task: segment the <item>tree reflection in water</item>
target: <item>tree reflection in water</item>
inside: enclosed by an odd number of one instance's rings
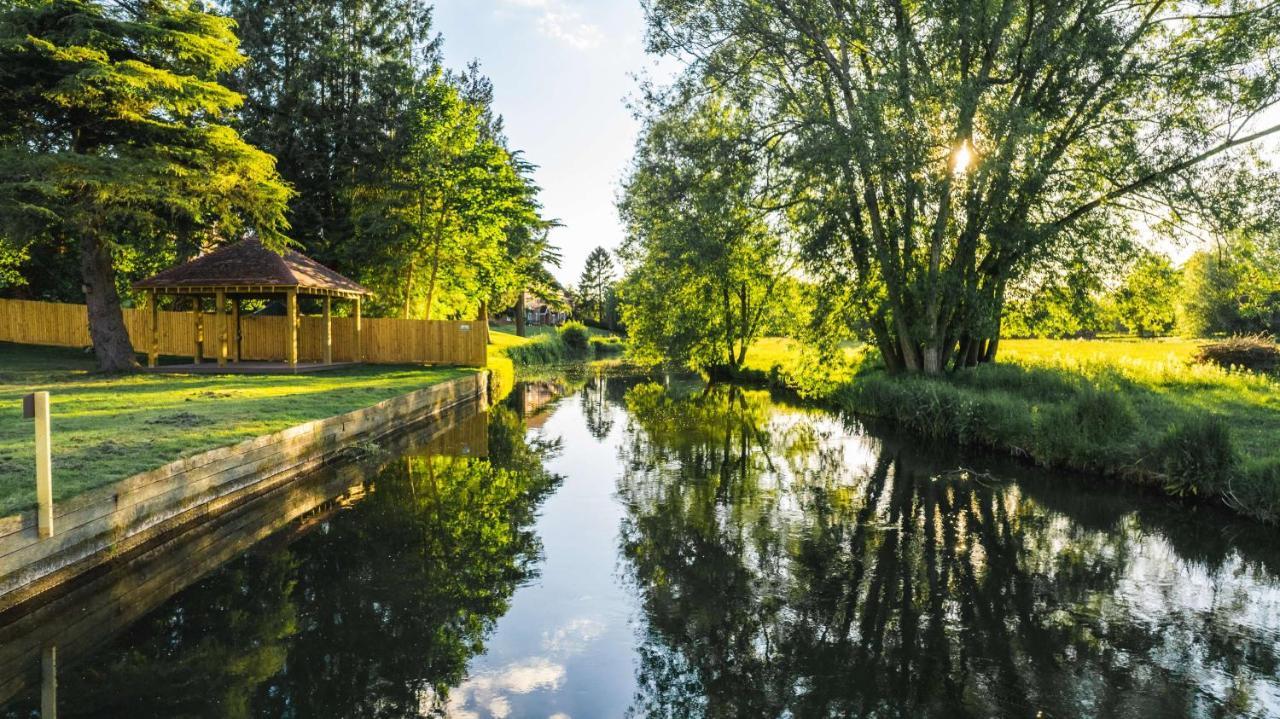
[[[645,625],[639,650],[634,716],[684,717],[937,716],[1093,717],[1263,716],[1280,710],[1280,601],[1271,548],[1260,548],[1258,557],[1232,551],[1211,562],[1178,554],[1176,527],[1150,527],[1140,512],[1120,512],[1098,527],[1087,506],[1073,516],[1059,494],[1087,492],[1087,485],[1032,490],[933,464],[917,451],[874,440],[817,413],[777,407],[765,393],[724,387],[685,397],[674,397],[657,384],[642,384],[626,394],[629,422],[618,494],[629,510],[620,536],[628,574],[640,594]]]
[[[352,509],[323,522],[292,543],[270,541],[183,592],[133,627],[85,665],[64,667],[59,676],[59,716],[175,717],[180,716],[414,717],[445,712],[449,688],[462,681],[468,661],[478,652],[518,586],[534,577],[541,546],[532,528],[538,506],[560,481],[543,469],[543,461],[560,449],[556,442],[527,442],[523,420],[508,408],[493,409],[488,426],[488,459],[445,456],[400,457],[392,461],[366,484],[371,491]],[[27,716],[18,704],[9,716]]]

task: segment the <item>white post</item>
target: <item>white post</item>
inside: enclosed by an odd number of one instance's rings
[[[53,510],[51,456],[51,432],[49,395],[47,391],[34,392],[35,447],[36,451],[36,483],[38,510],[37,521],[39,537],[43,539],[53,536]]]

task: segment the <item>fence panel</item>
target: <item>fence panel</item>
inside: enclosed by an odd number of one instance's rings
[[[486,366],[485,332],[479,321],[409,320],[365,317],[362,322],[362,342],[366,363],[448,364],[474,366]],[[78,347],[90,346],[86,307],[74,304],[0,299],[0,341],[27,344]],[[243,360],[284,361],[288,322],[284,316],[241,316],[241,356]],[[159,346],[162,355],[191,356],[195,350],[195,319],[192,312],[164,311],[159,313]],[[323,317],[301,316],[298,337],[300,362],[317,362],[323,359]],[[355,352],[355,318],[332,317],[333,361],[353,361]],[[144,355],[150,347],[150,312],[145,309],[124,309],[124,320],[135,349]],[[205,359],[216,358],[218,334],[214,313],[204,313]],[[229,313],[226,317],[228,333],[233,332]]]

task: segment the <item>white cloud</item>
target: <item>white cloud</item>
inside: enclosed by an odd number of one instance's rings
[[[501,669],[478,673],[465,681],[450,692],[446,716],[452,719],[478,719],[485,717],[504,719],[512,714],[509,696],[527,694],[537,691],[558,689],[565,680],[566,671],[564,666],[544,658],[536,657],[522,661],[509,664]]]
[[[501,0],[504,5],[510,8],[523,9],[536,14],[536,26],[542,34],[575,49],[586,50],[598,47],[603,43],[604,35],[598,26],[584,19],[581,13],[563,0]]]

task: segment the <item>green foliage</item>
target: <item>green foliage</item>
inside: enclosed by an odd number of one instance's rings
[[[0,343],[0,406],[15,407],[34,386],[50,388],[56,438],[52,456],[58,472],[55,488],[56,502],[194,453],[355,410],[443,381],[465,376],[472,371],[447,368],[368,366],[307,375],[240,376],[147,374],[112,376],[93,375],[93,360],[78,351]],[[15,420],[0,422],[0,516],[35,505],[31,424]]]
[[[0,16],[0,235],[21,248],[34,244],[56,247],[63,258],[76,247],[94,345],[102,369],[117,370],[133,367],[134,359],[121,314],[115,263],[132,254],[164,258],[193,253],[199,246],[251,230],[276,250],[285,247],[285,208],[292,192],[277,173],[274,158],[245,142],[230,125],[230,115],[244,99],[220,82],[243,62],[230,19],[205,12],[201,6],[180,0],[109,4],[84,0],[8,3]],[[65,275],[70,263],[58,264]]]
[[[601,247],[595,247],[588,256],[578,283],[575,309],[581,318],[593,320],[597,325],[610,325],[611,318],[608,313],[611,296],[615,282],[613,260],[608,251]]]
[[[557,223],[539,218],[531,164],[507,146],[501,121],[492,108],[494,88],[474,62],[459,74],[441,70],[440,38],[432,32],[430,6],[417,0],[321,2],[317,0],[235,0],[230,4],[252,61],[237,79],[248,98],[242,120],[248,136],[279,156],[283,172],[301,191],[291,210],[296,237],[313,257],[375,289],[371,312],[409,317],[475,317],[482,302],[508,307],[523,290],[542,292],[552,281],[546,265],[559,265],[559,255],[547,240],[547,231]]]
[[[818,377],[796,376],[796,369],[778,377],[788,386],[828,387],[814,397],[854,413],[886,419],[922,436],[995,449],[1044,464],[1163,485],[1172,493],[1197,495],[1226,504],[1244,514],[1267,520],[1280,519],[1280,482],[1272,482],[1280,459],[1274,439],[1280,427],[1274,403],[1280,389],[1273,378],[1189,363],[1158,351],[1164,342],[1010,342],[1012,361],[937,378],[885,373],[882,368],[864,364],[855,375],[841,382],[824,382]],[[1072,346],[1070,353],[1033,353],[1020,350],[1020,345]],[[812,367],[809,372],[822,375],[823,367]],[[1087,354],[1089,346],[1097,346],[1099,354]]]
[[[1214,195],[1214,221],[1248,203],[1224,193],[1277,180],[1256,167],[1242,146],[1280,129],[1263,119],[1280,98],[1280,85],[1269,68],[1280,59],[1280,20],[1269,0],[1244,0],[1222,14],[1181,3],[1148,6],[1113,0],[1045,5],[1027,0],[1000,3],[919,3],[890,7],[822,1],[654,0],[647,5],[650,50],[683,61],[684,70],[672,87],[652,92],[663,112],[679,112],[711,93],[729,97],[754,135],[760,176],[771,188],[771,222],[791,224],[802,238],[807,271],[833,300],[823,311],[842,313],[847,327],[872,339],[890,368],[937,374],[950,362],[963,367],[972,355],[954,351],[996,337],[1006,289],[1034,276],[1045,264],[1076,256],[1089,258],[1132,242],[1132,215],[1154,207],[1202,207],[1205,193]],[[688,165],[701,168],[700,183],[714,184],[732,172],[697,163],[693,153],[681,153]],[[715,236],[716,219],[683,207],[690,219]],[[1054,328],[1055,335],[1089,331],[1088,326]],[[662,201],[678,206],[682,193],[669,192]]]
[[[560,334],[537,334],[527,342],[510,346],[505,351],[508,357],[518,366],[550,365],[570,360],[570,352]]]
[[[602,358],[614,356],[621,354],[625,351],[626,345],[620,337],[614,336],[592,336],[590,340],[591,354],[597,358]]]
[[[1138,259],[1112,297],[1116,319],[1129,332],[1145,337],[1169,334],[1175,328],[1177,300],[1180,286],[1180,275],[1166,256],[1153,253],[1146,253]]]
[[[750,343],[786,309],[779,304],[775,289],[788,272],[792,260],[784,232],[758,205],[769,202],[746,111],[726,98],[714,95],[686,106],[672,107],[649,121],[618,206],[629,233],[621,253],[627,270],[618,294],[634,358],[642,362],[672,362],[701,368],[740,369]]]
[[[1184,267],[1179,310],[1179,330],[1187,337],[1204,337],[1219,334],[1280,333],[1280,255],[1265,252],[1252,242],[1239,240],[1218,251],[1198,252],[1189,259]]]
[[[482,107],[468,101],[454,85],[438,73],[419,82],[398,131],[394,150],[395,161],[387,175],[357,188],[358,204],[355,213],[358,235],[371,250],[375,266],[386,270],[373,285],[400,301],[402,317],[453,315],[475,310],[478,298],[484,296],[486,281],[509,268],[506,253],[507,232],[510,226],[537,224],[533,187],[520,173],[510,153],[484,132]]]
[[[583,356],[589,348],[589,335],[587,327],[581,323],[572,321],[566,323],[559,328],[558,333],[561,340],[571,353]]]
[[[1157,449],[1163,471],[1166,489],[1173,494],[1204,494],[1210,496],[1222,496],[1229,488],[1230,480],[1238,460],[1228,427],[1222,418],[1210,415],[1193,417],[1179,422],[1162,437]]]

